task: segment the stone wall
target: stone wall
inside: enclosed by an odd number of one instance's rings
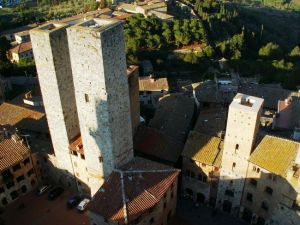
[[[238,94],[230,105],[229,108],[226,133],[224,144],[224,149],[222,159],[222,165],[218,190],[218,197],[217,201],[218,207],[224,207],[224,203],[226,203],[228,207],[227,211],[229,211],[233,214],[238,215],[239,211],[239,207],[241,203],[242,193],[247,172],[248,164],[248,160],[254,144],[259,125],[259,119],[262,109],[263,100],[255,97]]]
[[[30,32],[35,60],[42,94],[51,137],[55,153],[60,171],[63,177],[60,176],[60,180],[64,181],[69,180],[72,184],[73,172],[71,160],[69,152],[69,143],[72,138],[79,133],[79,126],[74,92],[74,88],[70,61],[67,36],[66,29],[67,25],[59,24],[50,24],[34,29]]]
[[[90,183],[92,195],[97,191],[102,184],[103,178],[109,175],[113,169],[126,163],[132,159],[133,155],[132,132],[128,83],[127,80],[127,73],[123,27],[121,23],[95,19],[71,27],[67,29],[76,98],[81,133],[85,154],[87,169],[90,174]]]

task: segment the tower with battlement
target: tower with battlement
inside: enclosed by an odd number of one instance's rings
[[[231,213],[237,215],[239,212],[244,184],[247,172],[248,164],[248,160],[254,145],[259,127],[260,120],[263,104],[263,99],[242,94],[237,94],[230,105],[229,109],[226,132],[222,160],[222,165],[218,187],[217,207],[223,208],[223,210]]]

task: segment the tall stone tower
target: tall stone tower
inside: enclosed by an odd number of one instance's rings
[[[110,174],[114,168],[119,167],[131,160],[133,155],[132,130],[130,108],[129,93],[127,79],[127,73],[123,27],[121,22],[117,21],[98,19],[92,19],[73,26],[67,29],[71,62],[72,67],[79,121],[87,169],[90,175],[89,183],[92,195],[97,191],[102,184],[104,178]]]
[[[65,24],[48,24],[32,30],[30,33],[35,61],[44,104],[49,127],[55,153],[60,171],[66,176],[60,177],[60,181],[68,185],[76,185],[73,181],[73,172],[71,158],[69,154],[69,143],[72,138],[79,133],[79,125],[75,98],[73,81],[69,53],[66,27],[69,25]]]
[[[263,104],[263,99],[241,94],[237,94],[230,105],[229,108],[228,118],[222,160],[222,165],[218,190],[217,207],[222,207],[224,211],[234,214],[238,214],[246,175],[248,166],[248,160],[254,145],[259,126],[261,113]]]

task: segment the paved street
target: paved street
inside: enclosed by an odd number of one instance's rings
[[[194,204],[190,199],[186,199],[180,198],[177,205],[177,217],[179,217],[191,224],[196,225],[248,225],[248,224],[241,220],[233,217],[228,214],[219,211],[216,215],[212,216],[212,208],[211,208],[201,205],[197,208]],[[188,224],[181,224],[184,225],[190,225]]]
[[[63,194],[53,201],[50,201],[46,198],[48,197],[48,193],[42,196],[38,197],[34,195],[34,192],[21,197],[15,202],[8,206],[5,211],[1,216],[4,220],[6,225],[88,225],[89,223],[87,213],[81,213],[74,209],[67,209],[66,204],[68,198],[71,194],[66,191]],[[19,205],[24,203],[25,207],[20,209]]]

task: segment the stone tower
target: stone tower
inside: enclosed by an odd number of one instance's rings
[[[238,214],[246,175],[248,166],[248,159],[253,148],[259,127],[260,119],[263,103],[263,99],[242,94],[237,94],[230,105],[229,108],[228,118],[222,160],[222,166],[220,174],[220,179],[218,188],[217,207],[223,208],[223,210],[237,215]]]
[[[97,191],[104,181],[103,179],[111,173],[113,169],[121,166],[129,161],[133,158],[132,128],[131,123],[130,104],[127,77],[127,73],[123,27],[121,22],[117,21],[98,19],[92,19],[68,28],[67,29],[71,61],[75,90],[76,102],[78,109],[78,114],[87,170],[90,176],[89,181],[92,195]]]
[[[33,29],[30,33],[35,61],[41,90],[47,118],[54,149],[60,171],[60,181],[68,185],[76,185],[73,181],[73,171],[71,159],[69,152],[69,143],[72,138],[79,133],[79,125],[75,98],[73,81],[69,53],[66,27],[69,25],[56,23],[52,23]],[[61,175],[68,175],[62,177]]]

